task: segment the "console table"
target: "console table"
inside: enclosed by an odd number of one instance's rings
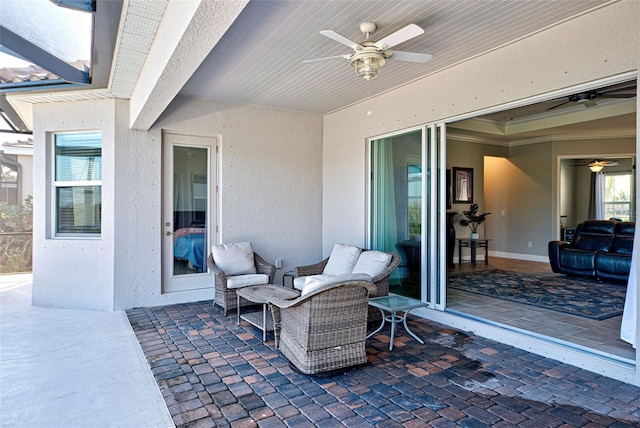
[[[476,256],[477,248],[484,248],[485,252],[484,256],[485,265],[488,265],[488,260],[489,242],[492,239],[479,239],[461,238],[457,239],[458,243],[458,261],[460,265],[462,262],[462,248],[470,248],[471,258],[471,263],[474,267],[476,264]]]

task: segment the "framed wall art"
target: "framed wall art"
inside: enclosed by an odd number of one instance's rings
[[[453,198],[453,203],[473,203],[473,168],[469,168],[453,167],[453,183],[454,187]]]

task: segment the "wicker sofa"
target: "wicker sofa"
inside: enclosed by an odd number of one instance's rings
[[[400,256],[396,253],[387,253],[371,250],[363,249],[353,246],[341,244],[335,244],[334,248],[330,256],[318,263],[310,265],[296,267],[295,272],[294,287],[299,290],[303,290],[304,282],[307,277],[319,275],[338,275],[354,273],[365,273],[371,275],[371,282],[375,285],[375,290],[371,293],[370,297],[374,297],[385,296],[389,294],[389,278],[394,269],[400,264]],[[356,258],[354,263],[340,263],[339,266],[329,264],[336,256],[340,257],[343,250],[352,252],[350,256]],[[369,321],[376,321],[381,319],[379,311],[375,308],[369,308]],[[376,262],[362,264],[366,258],[373,259],[378,261],[382,260],[383,267],[379,268],[375,267]],[[360,270],[358,267],[358,261],[362,267]],[[387,257],[382,259],[379,257]]]
[[[272,296],[269,300],[275,327],[275,343],[285,357],[301,372],[307,374],[314,374],[343,369],[365,363],[367,359],[365,348],[369,294],[377,291],[370,281],[349,279],[343,280],[337,279],[333,280],[321,280],[315,281],[304,289],[300,297],[290,300],[285,300]]]

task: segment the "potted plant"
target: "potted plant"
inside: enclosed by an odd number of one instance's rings
[[[487,216],[492,213],[486,213],[478,214],[479,206],[474,203],[470,205],[469,210],[463,211],[463,215],[467,218],[460,220],[459,224],[463,226],[468,226],[471,231],[471,239],[478,239],[479,235],[478,236],[477,230],[478,226],[485,221]]]

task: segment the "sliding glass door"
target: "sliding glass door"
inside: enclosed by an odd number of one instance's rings
[[[446,277],[446,269],[442,278],[440,265],[444,266],[444,251],[440,251],[443,237],[440,215],[444,200],[439,189],[440,177],[441,151],[439,142],[443,127],[430,126],[369,140],[369,166],[371,180],[369,184],[369,247],[376,250],[399,253],[402,260],[400,266],[390,278],[390,292],[416,298],[430,303],[432,307],[444,307],[444,285]]]

